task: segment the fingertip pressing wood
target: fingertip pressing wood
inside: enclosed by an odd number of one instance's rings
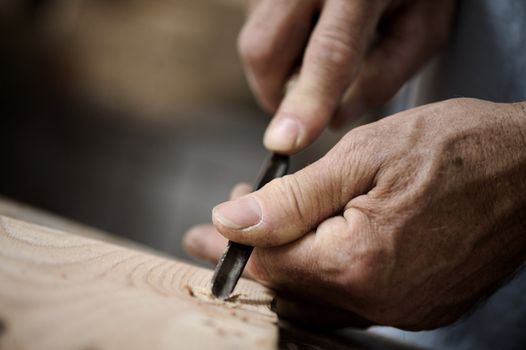
[[[228,302],[222,302],[210,296],[209,287],[212,271],[200,268],[181,262],[108,243],[81,237],[6,217],[0,215],[0,349],[191,349],[276,348],[278,335],[277,318],[269,307],[274,294],[254,281],[242,280],[236,290],[238,296]]]

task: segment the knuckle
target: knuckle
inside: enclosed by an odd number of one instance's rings
[[[349,245],[350,237],[349,227],[346,220],[341,216],[336,216],[322,222],[316,229],[316,243],[318,248],[319,254],[316,265],[321,274],[330,278],[337,278],[344,273],[349,263],[349,251],[353,248]]]
[[[366,125],[353,129],[343,136],[341,140],[334,149],[334,155],[344,156],[351,155],[355,154],[364,155],[372,152],[365,152],[366,149],[374,145],[377,132],[373,126]]]
[[[455,98],[448,101],[443,101],[449,103],[445,103],[441,104],[442,109],[443,107],[443,112],[447,112],[449,110],[453,109],[454,112],[460,112],[458,113],[465,112],[468,105],[469,106],[475,106],[477,107],[486,103],[486,101],[468,97],[463,97],[459,98]]]
[[[266,65],[272,57],[274,51],[271,38],[266,35],[264,31],[257,28],[249,27],[245,27],[238,37],[237,46],[241,59],[248,65],[257,67]]]
[[[342,34],[339,30],[325,30],[325,31],[316,36],[312,36],[312,51],[309,52],[307,58],[311,60],[316,64],[320,64],[321,63],[333,69],[340,69],[348,66],[355,57],[358,57],[361,50],[355,41],[348,38],[346,34]]]
[[[375,177],[374,173],[381,163],[385,152],[381,149],[377,149],[381,146],[375,145],[375,140],[379,139],[375,136],[376,132],[367,128],[359,127],[346,134],[340,141],[327,155],[325,162],[329,162],[330,166],[327,166],[328,169],[333,169],[338,172],[333,176],[334,182],[333,187],[339,191],[334,190],[333,193],[341,195],[340,202],[345,199],[350,200],[349,194],[353,194],[357,188],[362,188],[369,187],[373,182]],[[353,178],[352,182],[347,179]]]

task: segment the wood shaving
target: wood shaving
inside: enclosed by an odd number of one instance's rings
[[[247,296],[242,293],[233,294],[224,300],[220,300],[214,296],[209,288],[199,287],[193,287],[187,284],[183,286],[183,287],[191,297],[194,297],[203,301],[215,304],[225,304],[225,303],[231,307],[236,307],[241,305],[240,300],[243,296]]]

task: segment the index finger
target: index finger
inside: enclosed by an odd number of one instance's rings
[[[320,224],[315,232],[310,233],[295,241],[285,245],[269,248],[260,248],[256,247],[247,266],[247,271],[255,279],[279,291],[292,295],[311,298],[349,309],[353,297],[359,298],[361,294],[361,286],[355,286],[354,282],[360,283],[362,273],[359,269],[359,259],[353,260],[353,250],[363,251],[366,240],[360,239],[367,236],[368,226],[368,217],[350,208],[355,214],[329,218]],[[347,285],[350,279],[353,285]]]
[[[288,154],[297,152],[309,145],[318,137],[328,123],[345,91],[354,79],[362,62],[364,54],[374,33],[384,1],[367,1],[363,0],[353,1],[327,0],[324,6],[320,17],[307,46],[297,84],[287,93],[265,135],[264,144],[271,150]]]

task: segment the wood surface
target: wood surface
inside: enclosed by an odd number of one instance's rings
[[[317,332],[312,329],[302,329],[286,322],[277,323],[277,316],[268,309],[274,295],[259,284],[242,279],[239,286],[241,295],[226,304],[209,298],[208,287],[212,272],[162,256],[145,246],[0,196],[0,350],[45,349],[99,350],[110,349],[286,349],[341,350],[374,349],[411,350],[418,349],[363,330],[345,330],[334,332]]]
[[[87,225],[82,224],[76,221],[67,219],[44,210],[35,208],[0,195],[0,216],[5,216],[16,219],[74,234],[80,236],[99,240],[120,245],[127,247],[160,255],[164,254],[142,244],[104,231]]]
[[[236,291],[240,295],[228,302],[221,302],[209,297],[209,287],[212,271],[138,250],[71,234],[0,215],[0,349],[78,349],[82,350],[123,349],[206,349],[275,348],[278,342],[277,316],[269,308],[273,296],[271,292],[255,282],[242,279]]]

